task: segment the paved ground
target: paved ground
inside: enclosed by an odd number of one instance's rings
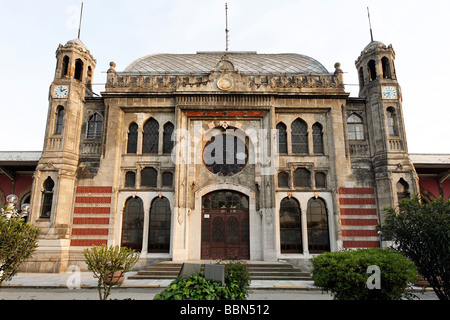
[[[68,273],[52,274],[36,273],[19,273],[10,281],[5,283],[0,290],[0,300],[98,300],[97,281],[90,272],[70,272]],[[268,281],[256,280],[251,282],[251,292],[247,300],[332,300],[331,294],[323,293],[319,289],[314,286],[312,281]],[[155,294],[159,293],[173,280],[132,280],[127,277],[136,273],[134,272],[127,273],[124,281],[122,287],[113,289],[110,298],[120,300],[124,299],[145,300],[152,300]],[[434,292],[428,290],[424,293],[416,293],[421,300],[438,300]]]

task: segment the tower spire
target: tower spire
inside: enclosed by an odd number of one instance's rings
[[[226,24],[225,32],[226,34],[226,49],[224,50],[228,51],[229,38],[228,37],[229,30],[228,29],[228,7],[226,2],[225,4],[225,8]]]
[[[373,42],[373,36],[371,22],[370,16],[369,7],[367,7],[368,16],[370,31],[371,38],[371,42]]]
[[[78,39],[80,39],[81,25],[82,20],[83,8],[83,1],[81,5],[80,19],[79,24],[78,35]]]

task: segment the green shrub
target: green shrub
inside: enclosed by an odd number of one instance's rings
[[[218,282],[211,280],[206,280],[203,272],[196,274],[184,279],[177,278],[166,288],[159,294],[155,295],[154,300],[246,300],[249,290],[250,278],[246,264],[239,261],[233,261],[225,264],[225,286]]]
[[[12,217],[8,219],[4,216],[0,215],[0,286],[5,281],[11,280],[18,271],[21,264],[33,254],[38,246],[38,241],[37,239],[41,231],[40,229],[25,222],[21,217]]]
[[[389,249],[370,248],[372,249],[363,249],[334,252],[325,253],[312,259],[313,269],[312,274],[315,285],[319,287],[324,291],[330,292],[336,300],[398,300],[404,297],[410,298],[405,292],[406,287],[417,278],[417,273],[415,265],[401,254]],[[369,266],[377,266],[380,271],[380,288],[368,288],[367,284],[368,280],[373,274],[367,270]]]
[[[124,274],[130,270],[138,260],[140,254],[129,248],[116,246],[107,246],[103,244],[101,247],[95,246],[84,249],[83,253],[85,257],[85,261],[88,267],[88,270],[93,272],[94,277],[98,279],[98,285],[97,286],[100,300],[106,300],[110,293],[112,286],[120,286]]]

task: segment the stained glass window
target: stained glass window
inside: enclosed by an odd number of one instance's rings
[[[308,152],[308,138],[307,125],[303,120],[299,119],[296,119],[291,125],[291,134],[292,140],[291,138],[292,148],[292,153],[299,154],[307,154]]]
[[[144,125],[143,141],[142,150],[143,153],[157,154],[158,152],[159,138],[159,122],[152,118],[151,117]]]

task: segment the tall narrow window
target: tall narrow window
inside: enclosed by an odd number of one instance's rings
[[[69,71],[69,58],[68,56],[64,56],[61,67],[61,77],[66,77],[68,75]]]
[[[389,60],[387,57],[383,57],[381,60],[382,64],[383,78],[391,79],[392,78],[390,65]]]
[[[372,81],[377,79],[376,64],[374,60],[370,60],[368,63],[367,68],[368,66],[369,80]]]
[[[137,153],[137,149],[138,131],[138,126],[136,123],[132,123],[129,127],[128,134],[127,149],[127,153],[129,154],[133,154]]]
[[[394,108],[390,107],[386,109],[388,110],[387,111],[388,129],[389,135],[396,136],[398,135],[397,125],[396,121],[397,121],[395,112]]]
[[[126,173],[125,178],[125,187],[130,188],[135,188],[136,184],[136,173],[131,171],[130,171]]]
[[[359,84],[361,87],[364,86],[364,74],[362,66],[359,70]]]
[[[312,198],[308,201],[307,214],[307,222],[308,244],[308,248],[310,253],[319,253],[327,251],[330,251],[329,235],[328,222],[327,210],[325,204],[323,200],[319,198]]]
[[[287,154],[288,150],[287,149],[287,134],[286,125],[283,123],[279,123],[276,127],[276,128],[278,132],[278,152],[281,154]]]
[[[157,174],[158,176],[157,170],[151,167],[146,167],[148,168],[144,168],[141,172],[141,186],[144,187],[157,187]]]
[[[315,187],[318,188],[326,188],[326,174],[322,172],[316,172],[315,175]]]
[[[296,119],[291,125],[291,134],[292,152],[296,154],[307,154],[308,152],[308,138],[307,125],[304,121],[300,119]]]
[[[174,125],[170,122],[168,122],[164,125],[163,140],[163,153],[168,154],[170,154],[172,151],[173,147],[172,134],[174,129]]]
[[[144,125],[143,141],[142,152],[145,153],[156,154],[158,153],[159,135],[159,125],[158,121],[153,118],[150,118]]]
[[[43,185],[43,196],[41,210],[40,214],[40,218],[49,219],[51,215],[52,208],[53,198],[54,181],[49,177],[45,181]]]
[[[56,116],[55,127],[54,134],[62,134],[63,130],[64,116],[65,112],[64,111],[64,107],[60,106],[59,105],[57,109]]]
[[[303,253],[302,240],[301,215],[300,206],[297,200],[293,198],[286,197],[281,201],[280,206],[280,249],[281,253]]]
[[[163,252],[168,253],[170,248],[171,215],[170,203],[168,199],[164,197],[159,198],[155,198],[152,203],[150,211],[149,235],[148,242],[148,252]]]
[[[351,114],[347,119],[348,137],[349,140],[364,140],[364,128],[363,121],[361,117],[355,114]]]
[[[81,59],[77,59],[75,62],[75,69],[74,78],[81,81],[82,80],[83,68],[83,63]]]
[[[126,201],[123,215],[122,228],[122,232],[121,245],[138,251],[142,251],[144,216],[143,201],[138,197],[134,198],[130,198]]]
[[[294,183],[295,187],[305,187],[310,188],[311,186],[310,178],[311,179],[310,171],[304,168],[298,168],[294,173]]]
[[[103,129],[103,118],[99,113],[95,112],[94,114],[89,117],[89,119],[87,127],[87,138],[97,138],[102,137]]]
[[[289,174],[286,172],[280,172],[278,175],[278,187],[283,188],[288,188],[289,186]]]
[[[315,123],[312,128],[313,132],[313,148],[314,154],[324,154],[323,135],[323,128],[321,124],[319,123]]]
[[[165,187],[172,187],[173,185],[173,174],[170,172],[164,172],[162,178],[162,186]]]

